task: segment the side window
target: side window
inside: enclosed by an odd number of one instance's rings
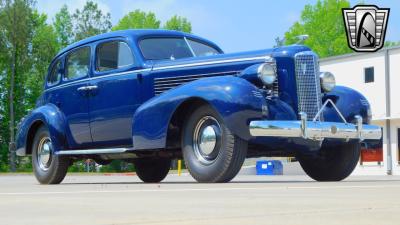
[[[208,45],[198,42],[188,39],[188,41],[196,56],[207,56],[219,54],[221,53],[216,49]]]
[[[129,46],[125,42],[119,41],[111,41],[113,42],[108,42],[100,44],[97,48],[96,65],[96,70],[101,72],[106,71],[113,70],[133,65],[134,62],[133,55]]]
[[[54,63],[52,68],[51,69],[50,73],[47,78],[47,84],[48,86],[52,86],[58,84],[60,82],[62,74],[61,71],[61,60],[57,60],[56,63]]]
[[[90,47],[84,47],[76,50],[69,54],[67,57],[66,63],[67,67],[67,72],[65,75],[65,79],[68,80],[72,80],[87,76],[88,72],[89,72],[90,58]]]

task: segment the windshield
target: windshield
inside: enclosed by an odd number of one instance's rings
[[[193,57],[219,54],[220,52],[216,49],[208,45],[192,40],[187,41],[185,38],[148,38],[140,41],[139,46],[142,53],[145,59],[150,60],[165,60],[167,59],[172,60]]]

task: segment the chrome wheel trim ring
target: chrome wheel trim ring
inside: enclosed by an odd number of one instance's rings
[[[196,157],[201,163],[206,164],[212,164],[217,158],[219,154],[221,139],[221,127],[218,121],[214,117],[210,116],[205,116],[199,120],[195,127],[193,134],[193,147]]]
[[[51,164],[52,156],[52,145],[51,141],[49,137],[45,137],[40,140],[37,151],[37,161],[38,165],[41,170],[46,171],[48,170]]]

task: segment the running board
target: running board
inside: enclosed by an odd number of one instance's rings
[[[111,154],[124,153],[133,150],[133,148],[110,148],[106,149],[94,149],[76,150],[63,150],[56,152],[56,155],[82,155],[101,154]]]

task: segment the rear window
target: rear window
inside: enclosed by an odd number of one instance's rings
[[[184,38],[147,38],[140,41],[139,45],[142,53],[145,59],[150,60],[160,60],[171,59],[171,60],[183,58],[194,57],[187,43]]]
[[[119,41],[111,41],[113,42],[108,42],[100,44],[97,49],[96,70],[99,71],[106,71],[118,69],[132,65],[134,62],[133,55],[129,46],[125,42]]]
[[[47,84],[48,86],[52,86],[58,84],[60,82],[62,74],[61,71],[61,60],[57,60],[53,65],[53,67],[51,69],[50,73],[47,78]]]
[[[76,79],[87,76],[89,71],[90,59],[90,47],[84,47],[79,49],[78,49],[71,53],[67,56],[67,72],[65,76],[65,80],[71,80]]]

